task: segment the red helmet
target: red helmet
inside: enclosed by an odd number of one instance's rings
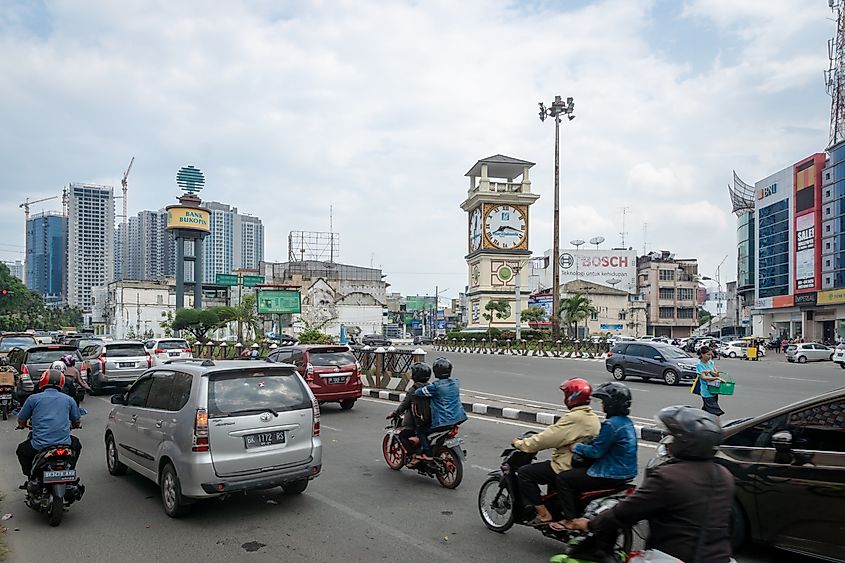
[[[564,394],[565,404],[568,408],[589,404],[592,392],[592,388],[588,381],[581,378],[572,378],[562,383],[560,387]]]
[[[65,381],[65,377],[63,373],[57,370],[51,369],[47,369],[42,375],[39,381],[39,389],[43,389],[49,386],[54,386],[60,390],[64,388]]]

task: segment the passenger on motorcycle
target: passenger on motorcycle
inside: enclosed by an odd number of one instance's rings
[[[61,358],[61,361],[65,367],[64,368],[64,373],[66,381],[66,388],[69,383],[73,383],[86,391],[90,391],[91,389],[87,382],[82,378],[81,373],[78,368],[75,367],[76,357],[70,353]]]
[[[538,526],[547,525],[552,522],[553,517],[541,500],[540,484],[553,485],[559,473],[570,469],[572,456],[571,445],[591,438],[599,434],[600,424],[598,418],[589,405],[592,391],[590,384],[582,378],[573,378],[564,382],[560,387],[564,394],[564,403],[570,411],[555,423],[539,433],[524,439],[513,439],[512,446],[521,451],[532,453],[550,449],[555,450],[550,461],[535,462],[520,468],[518,472],[518,482],[522,498],[536,510],[536,518],[527,525]]]
[[[628,387],[624,383],[611,382],[602,384],[593,391],[592,398],[601,400],[606,419],[602,424],[598,436],[590,442],[576,444],[572,447],[573,457],[584,460],[584,464],[558,474],[556,481],[558,496],[564,520],[551,524],[551,528],[560,531],[566,529],[572,519],[577,517],[575,502],[577,494],[586,491],[617,488],[637,476],[637,439],[635,427],[629,416],[632,396]]]
[[[431,427],[431,417],[430,398],[418,396],[411,392],[426,386],[431,378],[431,369],[426,363],[416,362],[411,367],[411,377],[413,381],[412,391],[407,392],[404,399],[396,410],[385,418],[403,417],[402,425],[405,429],[399,435],[405,448],[409,452],[413,452],[414,449],[408,439],[410,435],[414,434],[420,429]],[[418,458],[416,452],[414,456]]]
[[[431,368],[437,380],[414,391],[414,396],[430,398],[431,416],[431,428],[417,427],[417,433],[423,453],[419,458],[425,460],[431,459],[432,452],[428,439],[428,434],[435,431],[448,428],[462,423],[468,419],[460,399],[460,385],[458,379],[451,379],[452,365],[448,359],[441,357],[435,360]]]
[[[721,427],[714,416],[699,409],[686,406],[675,406],[662,409],[657,416],[670,435],[661,442],[666,445],[671,456],[667,462],[647,470],[644,482],[633,494],[591,520],[580,518],[572,521],[572,528],[608,535],[608,543],[612,546],[618,528],[631,527],[641,520],[648,520],[650,533],[645,548],[659,550],[684,561],[697,561],[711,563],[729,563],[732,551],[729,526],[735,486],[733,477],[727,469],[713,461],[716,449],[721,440]]]
[[[38,452],[48,447],[58,445],[69,445],[78,461],[82,448],[81,442],[70,433],[71,428],[81,428],[81,412],[73,399],[61,392],[65,382],[63,374],[59,370],[49,369],[39,380],[39,388],[41,392],[30,395],[24,403],[18,415],[17,423],[19,428],[26,428],[28,420],[31,424],[32,430],[28,439],[18,445],[16,452],[22,472],[29,479],[33,461]],[[21,488],[26,489],[26,481]]]

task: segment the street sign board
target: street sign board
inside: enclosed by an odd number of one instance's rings
[[[242,277],[244,287],[254,287],[257,285],[264,284],[265,280],[264,276],[246,276],[246,275]]]
[[[236,286],[238,285],[238,275],[220,274],[216,274],[215,278],[215,282],[217,285]]]
[[[300,292],[297,290],[273,290],[263,289],[258,291],[257,299],[258,313],[263,314],[288,313],[301,313],[301,305]]]

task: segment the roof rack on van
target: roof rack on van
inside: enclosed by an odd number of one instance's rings
[[[195,358],[180,358],[178,359],[167,360],[163,363],[166,365],[170,364],[185,363],[198,363],[202,367],[212,367],[216,365],[213,360],[209,359]]]

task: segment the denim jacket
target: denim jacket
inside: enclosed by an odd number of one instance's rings
[[[625,480],[634,478],[638,473],[637,456],[637,439],[635,427],[628,416],[611,416],[603,422],[598,436],[589,443],[580,443],[573,446],[572,451],[584,457],[596,460],[587,470],[587,474],[592,477]]]
[[[464,422],[467,417],[460,399],[460,388],[458,380],[451,378],[439,379],[413,392],[418,397],[430,397],[431,417],[431,428],[437,428],[451,426]]]

